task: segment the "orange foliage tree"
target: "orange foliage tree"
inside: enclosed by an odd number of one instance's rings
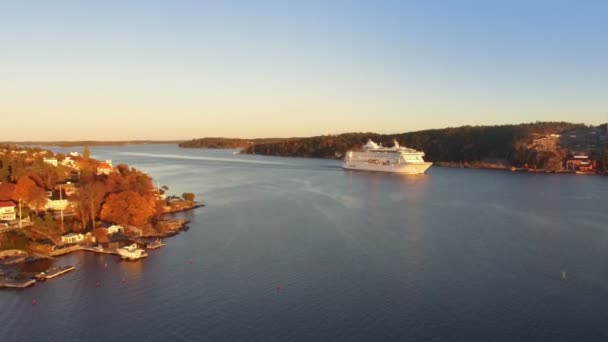
[[[109,193],[115,193],[132,190],[142,195],[145,196],[149,195],[153,188],[153,185],[151,179],[148,175],[133,168],[129,169],[127,165],[123,164],[119,164],[117,167],[118,172],[112,173],[108,175],[105,181],[106,187],[106,191]]]
[[[0,183],[0,201],[11,200],[11,199],[16,200],[19,198],[15,198],[14,193],[15,189],[15,185],[11,183]]]
[[[109,241],[107,231],[102,228],[98,227],[99,228],[94,228],[91,233],[95,238],[98,243],[108,243]]]
[[[22,200],[27,204],[33,206],[38,210],[47,202],[47,195],[44,189],[37,186],[35,182],[30,178],[26,176],[19,177],[19,179],[15,188],[13,195],[17,200]]]
[[[140,226],[146,224],[156,214],[156,204],[153,196],[143,196],[132,190],[110,194],[103,205],[100,216],[102,220],[120,224],[128,224],[136,226]]]

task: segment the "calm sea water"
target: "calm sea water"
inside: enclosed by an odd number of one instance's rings
[[[0,341],[449,341],[555,341],[608,340],[608,177],[532,174],[491,171],[432,168],[427,176],[402,176],[342,171],[338,161],[232,155],[232,151],[184,150],[168,145],[141,146],[92,148],[93,157],[128,163],[145,171],[176,194],[191,191],[208,206],[184,215],[192,220],[191,229],[165,241],[169,244],[139,262],[123,262],[114,257],[80,252],[60,258],[59,263],[76,265],[77,271],[22,291],[0,291]]]

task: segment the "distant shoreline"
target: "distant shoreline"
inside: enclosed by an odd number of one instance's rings
[[[466,169],[493,170],[498,171],[525,173],[548,174],[559,174],[582,175],[607,175],[607,173],[599,171],[595,172],[578,172],[570,170],[554,170],[538,169],[524,168],[508,167],[501,165],[488,165],[482,166],[473,164],[467,164],[447,162],[437,162],[432,165],[435,167],[453,168]]]
[[[74,147],[89,146],[120,146],[137,145],[160,144],[180,144],[185,140],[125,140],[123,141],[25,141],[17,142],[13,141],[5,142],[0,142],[0,144],[17,145],[40,146]]]

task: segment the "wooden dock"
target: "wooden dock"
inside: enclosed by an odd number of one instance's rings
[[[101,249],[93,247],[81,247],[80,250],[93,252],[102,254],[106,254],[119,255],[116,251],[116,250],[105,249],[101,248]]]
[[[75,269],[75,267],[73,266],[64,266],[60,267],[52,267],[48,270],[46,272],[42,272],[37,275],[37,278],[41,280],[51,279],[63,274],[71,271]]]
[[[162,247],[166,245],[166,244],[161,241],[163,240],[156,240],[156,241],[148,243],[144,246],[146,246],[146,249],[157,249]]]
[[[33,285],[37,282],[36,281],[35,279],[25,279],[21,280],[9,279],[0,279],[0,287],[11,288],[25,288]]]
[[[76,245],[75,246],[71,246],[66,248],[59,249],[51,252],[50,255],[53,256],[58,256],[77,251],[88,251],[103,254],[109,254],[118,255],[118,254],[115,250],[103,249],[92,247]]]

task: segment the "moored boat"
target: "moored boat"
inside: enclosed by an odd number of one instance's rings
[[[148,256],[145,250],[138,248],[137,244],[133,244],[117,249],[118,254],[124,259],[131,260],[136,260]]]

